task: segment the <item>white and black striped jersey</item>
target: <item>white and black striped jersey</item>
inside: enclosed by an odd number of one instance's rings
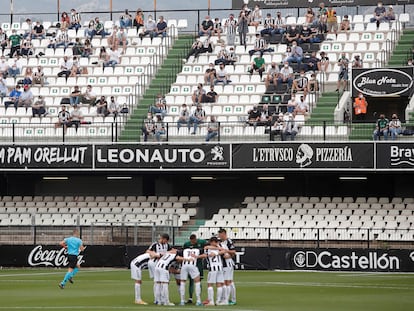
[[[218,251],[216,250],[207,249],[207,259],[208,263],[209,271],[222,271],[223,269],[223,265],[222,256],[220,255],[218,255]],[[212,253],[217,255],[214,256],[210,256]]]
[[[160,258],[159,259],[156,265],[157,268],[166,269],[164,270],[169,270],[170,266],[175,262],[177,255],[169,252],[167,252]]]
[[[183,267],[185,265],[191,265],[196,266],[197,264],[197,256],[201,255],[200,254],[200,249],[195,248],[191,248],[191,249],[188,248],[183,250],[183,256],[184,260],[182,263]],[[191,258],[195,259],[192,261],[186,261],[186,259],[191,259]]]
[[[142,254],[133,259],[131,263],[135,265],[137,267],[141,269],[144,269],[147,265],[147,264],[150,259],[150,254],[146,253],[144,254]]]
[[[266,29],[273,28],[275,24],[275,19],[271,17],[266,17],[264,20],[264,28]]]
[[[227,250],[236,250],[236,249],[232,240],[231,239],[227,239],[225,240],[220,242],[220,247]],[[235,265],[233,258],[227,258],[223,260],[223,266],[226,267],[234,267]]]
[[[163,244],[162,244],[158,242],[154,242],[149,248],[149,250],[153,251],[161,255],[162,256],[168,251],[172,248],[170,244],[167,243]],[[153,261],[155,261],[158,259],[154,258]]]
[[[255,40],[254,48],[255,47],[257,49],[264,49],[266,46],[266,42],[263,38],[259,38]]]
[[[233,20],[227,19],[225,23],[225,27],[227,28],[227,33],[232,34],[236,32],[237,26],[237,21],[238,20],[234,19]]]

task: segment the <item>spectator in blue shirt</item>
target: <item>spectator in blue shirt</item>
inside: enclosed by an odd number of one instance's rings
[[[14,105],[15,109],[17,109],[19,100],[20,95],[21,97],[20,85],[16,85],[16,87],[10,92],[9,96],[9,100],[4,102],[6,110],[10,105]]]
[[[157,35],[162,35],[162,37],[166,37],[167,35],[167,24],[163,17],[164,16],[160,16],[159,20],[156,26],[156,28],[154,32],[154,37],[159,36]]]

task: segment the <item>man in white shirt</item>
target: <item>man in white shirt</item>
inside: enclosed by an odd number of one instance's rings
[[[107,61],[103,63],[103,68],[111,66],[114,68],[115,66],[116,65],[120,63],[121,53],[116,49],[112,46],[110,51],[107,57]]]
[[[79,102],[83,104],[91,105],[95,105],[96,97],[97,97],[95,93],[93,92],[92,87],[91,85],[87,85],[86,91],[80,95]]]
[[[293,68],[289,66],[289,64],[286,60],[282,69],[280,69],[280,75],[279,73],[278,83],[288,83],[289,88],[291,88],[293,81]]]
[[[296,107],[294,111],[294,115],[306,115],[309,111],[309,106],[307,102],[305,100],[304,96],[300,96],[300,100],[298,102]]]
[[[69,57],[65,55],[60,64],[60,70],[62,70],[58,73],[58,77],[62,77],[65,76],[66,78],[67,79],[71,73],[72,65],[73,67],[73,62],[67,58]]]
[[[224,63],[221,63],[218,70],[216,72],[216,79],[214,83],[215,84],[222,83],[225,85],[229,84],[231,81],[229,80],[229,76],[225,68],[225,67]]]

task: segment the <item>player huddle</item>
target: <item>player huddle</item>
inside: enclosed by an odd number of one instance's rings
[[[154,295],[154,303],[160,305],[166,305],[170,306],[174,305],[169,298],[169,287],[170,275],[173,274],[179,286],[180,301],[180,305],[186,305],[185,292],[186,282],[189,277],[190,281],[190,298],[186,303],[192,303],[193,290],[195,286],[196,305],[200,306],[204,304],[209,306],[220,305],[234,305],[236,302],[236,289],[233,281],[234,263],[233,258],[236,253],[235,247],[231,239],[227,238],[227,233],[225,229],[220,229],[217,237],[213,237],[207,242],[197,238],[194,234],[190,236],[190,240],[185,243],[181,251],[171,247],[168,234],[162,234],[157,242],[152,244],[146,252],[138,256],[131,261],[131,278],[135,280],[135,304],[148,304],[141,299],[142,269],[148,266],[149,274],[154,281],[153,291]],[[207,293],[207,300],[202,302],[201,297],[201,280],[203,276],[203,260],[207,260],[208,272],[207,282],[208,286]],[[214,285],[216,288],[216,296],[214,296]]]

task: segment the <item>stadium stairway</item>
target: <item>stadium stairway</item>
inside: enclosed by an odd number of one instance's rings
[[[173,47],[169,50],[166,58],[154,78],[151,82],[149,87],[138,103],[138,107],[134,111],[127,123],[119,138],[119,141],[128,142],[136,142],[140,141],[141,133],[141,128],[143,121],[147,114],[149,107],[154,103],[156,96],[160,93],[164,95],[168,92],[171,84],[176,80],[176,76],[182,69],[183,64],[182,60],[188,52],[193,42],[193,37],[188,35],[182,35],[175,41]]]
[[[396,46],[390,59],[388,63],[388,67],[398,66],[405,65],[407,61],[407,59],[411,57],[410,54],[414,45],[414,29],[405,29]]]
[[[316,105],[313,109],[309,119],[304,123],[307,125],[321,125],[322,122],[325,121],[328,123],[334,123],[334,111],[336,106],[338,102],[338,92],[325,92],[318,98]]]
[[[178,245],[183,245],[187,240],[188,242],[189,237],[192,233],[197,232],[200,227],[204,225],[206,220],[202,219],[190,219],[190,221],[186,224],[182,226],[179,232],[179,236],[175,236],[175,244]]]

